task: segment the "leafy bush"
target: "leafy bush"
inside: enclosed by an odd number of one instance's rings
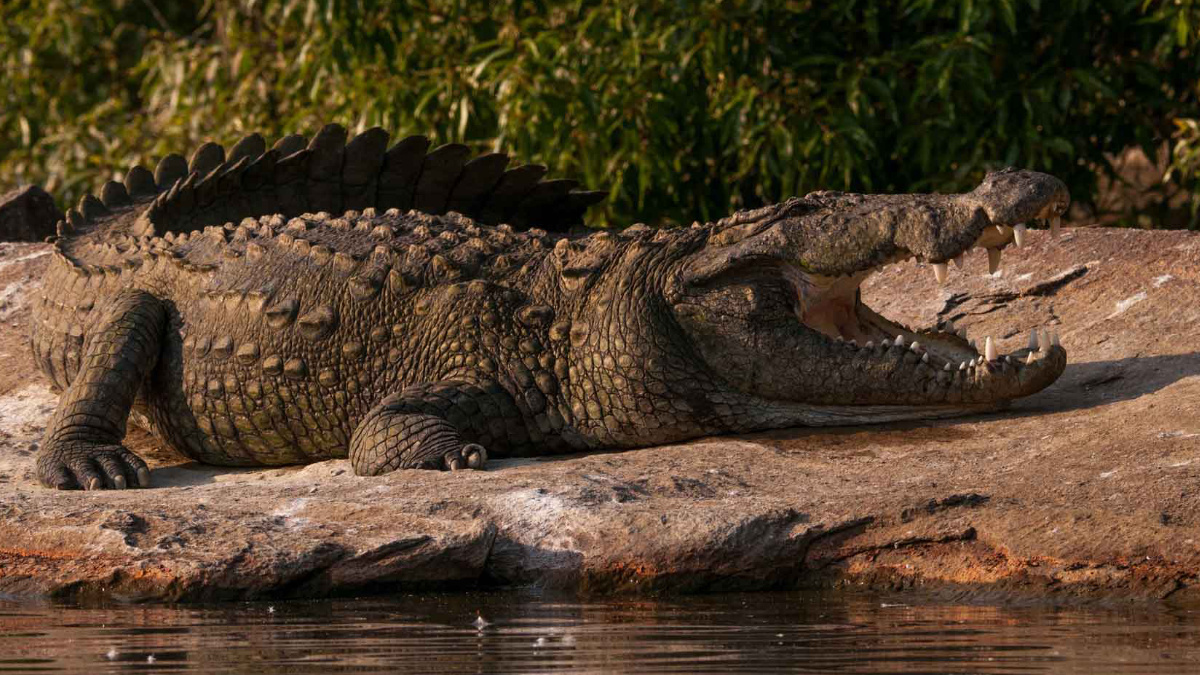
[[[1107,157],[1131,145],[1156,153],[1182,120],[1200,118],[1197,99],[1200,2],[1139,0],[728,0],[724,1],[432,0],[399,4],[383,0],[209,0],[205,2],[28,0],[0,5],[0,63],[7,74],[0,113],[0,174],[6,182],[39,182],[70,201],[123,166],[193,147],[204,138],[230,142],[254,130],[271,138],[338,120],[355,131],[371,126],[505,151],[613,193],[598,221],[689,222],[820,188],[868,191],[955,190],[972,187],[986,169],[1009,164],[1048,171],[1066,180],[1076,201],[1091,202]],[[1197,172],[1190,165],[1172,175],[1184,182]]]

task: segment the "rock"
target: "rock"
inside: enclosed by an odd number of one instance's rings
[[[64,218],[64,214],[56,207],[52,197],[39,186],[32,185],[12,190],[0,196],[0,242],[39,242],[48,237],[56,234],[56,223]]]
[[[356,478],[344,460],[280,469],[228,470],[187,463],[135,430],[126,441],[154,465],[154,489],[89,493],[48,491],[33,483],[34,450],[56,400],[26,353],[28,279],[39,278],[46,245],[0,246],[0,294],[16,283],[9,312],[0,329],[0,479],[0,594],[135,600],[189,600],[321,595],[365,591],[526,583],[598,594],[690,591],[850,584],[892,589],[920,587],[963,598],[998,600],[1020,597],[1200,600],[1200,285],[1200,233],[1076,229],[1056,241],[1032,231],[1025,249],[1006,251],[1001,275],[988,276],[984,254],[977,253],[939,289],[928,271],[896,264],[869,280],[864,289],[873,307],[912,326],[927,326],[949,317],[976,337],[993,336],[1005,351],[1027,339],[1028,329],[1047,324],[1059,329],[1071,363],[1057,384],[1001,413],[935,422],[827,429],[791,429],[649,449],[542,459],[495,461],[486,472],[443,473],[408,471],[375,478]]]

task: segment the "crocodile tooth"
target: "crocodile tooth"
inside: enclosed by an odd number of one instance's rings
[[[1001,249],[997,248],[987,248],[988,257],[989,273],[994,275],[999,268],[1001,261]]]
[[[911,343],[910,347],[911,351],[920,353],[919,352],[920,350],[920,346],[919,342],[915,341]]]
[[[967,329],[964,327],[959,327],[956,332],[962,339],[967,340],[968,336]]]
[[[905,344],[903,335],[897,335],[897,336],[893,344],[898,347],[903,347]]]
[[[1060,234],[1061,220],[1060,216],[1055,216],[1050,219],[1050,226],[1051,236],[1054,238],[1058,238]]]
[[[966,370],[969,364],[965,361],[961,362],[960,363],[959,370],[962,371]]]
[[[1040,338],[1040,352],[1048,352],[1051,346],[1051,334],[1048,328],[1042,329],[1042,334]]]
[[[964,254],[960,254],[953,259],[956,267],[961,270],[964,266]]]
[[[1057,330],[1051,331],[1051,342],[1053,346],[1060,346],[1060,340],[1059,335]]]
[[[930,362],[930,357],[928,353],[924,353],[921,359],[922,363],[929,364]]]
[[[873,341],[869,341],[865,344],[864,348],[868,349],[872,349],[875,345]]]
[[[991,361],[997,359],[997,350],[993,340],[990,336],[986,338],[985,347],[985,356],[987,361]]]
[[[1025,361],[1026,365],[1030,365],[1034,363],[1036,359],[1035,360],[1035,355],[1033,351],[1030,351]]]
[[[852,339],[847,343],[852,347],[856,348],[858,347],[857,342],[856,340]]]
[[[949,272],[947,263],[933,263],[933,269],[935,277],[938,284],[945,284],[947,281]]]
[[[1038,349],[1039,344],[1038,337],[1038,333],[1037,329],[1033,329],[1030,334],[1029,347],[1028,347],[1031,352],[1034,350]]]
[[[950,363],[948,361],[945,365],[944,363],[943,371],[951,371],[952,367]]]
[[[1013,238],[1017,247],[1023,247],[1025,243],[1026,226],[1024,223],[1018,224],[1013,227]]]

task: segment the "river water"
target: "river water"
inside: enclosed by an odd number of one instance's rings
[[[102,673],[151,672],[254,673],[358,673],[403,671],[429,673],[647,672],[958,673],[1200,673],[1200,609],[1001,607],[916,602],[909,596],[803,592],[711,595],[667,599],[582,601],[527,592],[404,595],[355,599],[174,606],[128,605],[98,608],[0,601],[0,672]]]

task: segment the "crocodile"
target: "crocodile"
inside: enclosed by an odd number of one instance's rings
[[[376,475],[400,469],[481,469],[492,458],[655,446],[705,436],[787,427],[931,419],[994,410],[1052,384],[1065,368],[1066,353],[1051,330],[1034,330],[1029,346],[1001,356],[990,337],[980,347],[950,322],[915,330],[878,314],[862,301],[860,286],[875,270],[916,258],[942,281],[971,248],[985,248],[993,272],[1005,247],[1023,245],[1029,222],[1041,219],[1055,230],[1070,199],[1062,182],[1048,174],[1010,168],[987,174],[976,189],[962,194],[871,195],[821,191],[688,228],[571,229],[604,193],[578,190],[572,181],[540,181],[544,168],[503,170],[507,159],[493,154],[468,162],[462,146],[425,153],[429,141],[406,139],[387,151],[387,133],[374,128],[346,143],[346,130],[331,124],[311,140],[288,136],[269,151],[259,136],[247,137],[229,152],[207,143],[187,163],[177,154],[162,160],[154,174],[136,167],[72,209],[61,224],[34,317],[31,341],[35,360],[62,395],[37,456],[37,477],[46,486],[64,489],[115,489],[151,485],[146,463],[122,445],[128,419],[151,430],[164,444],[199,462],[229,466],[286,465],[347,457],[358,475]]]

